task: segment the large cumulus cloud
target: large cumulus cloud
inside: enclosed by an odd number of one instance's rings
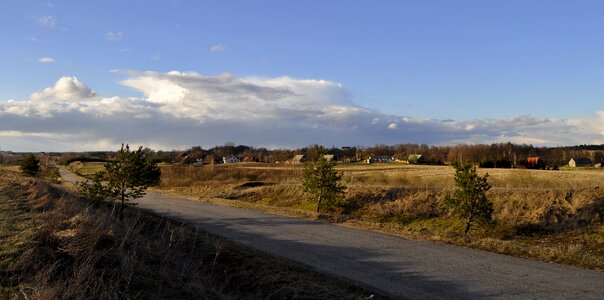
[[[582,119],[565,120],[520,116],[496,120],[432,120],[387,114],[354,103],[350,94],[339,84],[331,81],[285,77],[268,78],[256,77],[238,77],[231,74],[204,76],[197,73],[170,72],[166,73],[126,71],[127,78],[120,83],[140,92],[141,97],[102,96],[75,77],[61,77],[53,86],[32,94],[27,100],[6,100],[0,102],[0,147],[4,150],[78,150],[113,149],[121,142],[145,145],[155,148],[170,149],[198,145],[209,147],[229,141],[256,146],[277,147],[296,147],[317,143],[329,146],[411,143],[445,144],[506,142],[527,143],[538,145],[556,145],[594,143],[602,143],[604,139],[604,111]]]

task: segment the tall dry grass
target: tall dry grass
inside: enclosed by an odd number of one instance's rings
[[[124,220],[120,220],[112,206],[88,204],[72,193],[40,180],[25,180],[17,176],[8,180],[3,175],[0,186],[0,203],[13,199],[14,214],[26,215],[29,222],[26,230],[10,232],[11,237],[21,241],[9,257],[0,257],[6,263],[7,270],[0,270],[0,289],[8,298],[49,299],[229,299],[233,298],[280,299],[290,298],[357,299],[368,294],[364,290],[290,264],[280,259],[243,248],[198,231],[194,228],[133,209],[127,210]],[[2,235],[0,241],[4,242],[9,237]],[[19,224],[27,224],[20,220]]]
[[[598,187],[599,177],[575,172],[520,170],[481,170],[481,173],[492,172],[489,181],[493,186],[488,195],[494,203],[494,221],[503,226],[518,227],[537,226],[549,229],[569,229],[592,224],[599,224],[602,220],[602,206],[603,188]],[[344,168],[343,182],[348,188],[340,212],[362,219],[381,220],[392,220],[401,215],[405,221],[417,218],[444,217],[448,214],[441,200],[453,187],[452,171],[445,167],[413,167],[399,169],[380,169],[374,172],[365,168]],[[266,205],[313,209],[302,189],[300,169],[256,169],[233,166],[210,167],[170,166],[162,169],[162,189],[171,189],[175,192],[203,198],[218,198],[238,200]],[[246,187],[245,182],[258,182]]]
[[[301,171],[295,168],[284,168],[280,169],[266,168],[244,168],[237,165],[224,165],[197,167],[189,165],[170,165],[161,167],[162,176],[161,177],[160,186],[164,188],[179,187],[213,184],[225,184],[242,183],[248,181],[257,181],[280,182],[295,181],[299,178]]]
[[[604,171],[594,170],[552,171],[508,169],[478,169],[481,175],[489,173],[488,181],[494,186],[487,194],[494,204],[493,225],[484,227],[475,227],[469,236],[462,236],[463,223],[452,217],[443,200],[446,194],[454,189],[453,170],[449,167],[387,165],[381,166],[351,165],[337,167],[344,174],[343,180],[348,189],[334,220],[346,220],[348,224],[382,230],[422,239],[437,240],[501,253],[571,264],[596,269],[604,269]],[[229,204],[307,217],[309,213],[316,209],[316,203],[307,197],[302,188],[299,171],[286,168],[278,168],[267,174],[251,168],[232,168],[183,171],[167,177],[174,181],[163,186],[163,191],[204,199],[218,198],[221,204]]]

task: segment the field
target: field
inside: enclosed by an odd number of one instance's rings
[[[413,238],[439,241],[473,247],[501,253],[570,264],[595,269],[604,269],[604,171],[597,169],[584,169],[552,171],[513,169],[479,169],[479,174],[489,173],[489,181],[493,187],[488,195],[494,203],[494,219],[497,225],[472,231],[470,237],[462,236],[463,223],[450,216],[442,201],[445,194],[453,189],[453,169],[448,166],[433,166],[386,164],[381,165],[349,164],[336,167],[343,173],[343,180],[347,188],[346,196],[332,220],[344,225],[378,230]],[[159,191],[222,204],[240,206],[305,217],[314,217],[315,203],[307,198],[301,187],[301,166],[290,165],[234,164],[201,167],[181,166],[163,166]]]
[[[44,180],[25,178],[17,172],[0,169],[0,299],[251,299],[361,299],[373,293],[340,281],[300,267],[278,258],[244,248],[184,225],[133,209],[127,210],[123,220],[118,219],[110,205],[87,203],[68,190]]]
[[[104,163],[100,162],[89,162],[83,163],[78,161],[72,163],[68,165],[68,167],[71,171],[76,172],[82,176],[86,177],[90,177],[100,171],[104,171]]]
[[[343,181],[347,187],[346,196],[335,215],[324,216],[345,226],[352,226],[387,232],[412,238],[438,241],[473,247],[495,252],[604,270],[604,171],[600,169],[569,169],[558,171],[515,169],[479,169],[480,174],[489,173],[488,181],[493,186],[488,195],[494,204],[494,225],[474,229],[469,236],[462,235],[463,225],[461,221],[452,217],[443,204],[443,197],[453,189],[453,169],[449,166],[434,166],[391,164],[341,164],[336,168],[343,173]],[[182,165],[163,165],[161,184],[153,190],[199,200],[263,210],[283,214],[314,218],[315,203],[307,198],[301,187],[302,165],[240,163],[236,164],[198,167]],[[81,173],[90,175],[103,166],[84,164]]]

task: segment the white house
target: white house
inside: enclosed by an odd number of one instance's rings
[[[227,157],[223,157],[223,162],[224,164],[231,163],[235,163],[239,162],[239,160],[236,156],[232,155],[231,155]]]

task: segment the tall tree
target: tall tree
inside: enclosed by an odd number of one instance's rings
[[[319,150],[318,160],[306,163],[303,174],[303,184],[304,190],[312,199],[316,199],[317,203],[317,208],[316,212],[319,213],[322,209],[325,211],[330,211],[336,208],[344,194],[345,188],[341,183],[342,175],[334,169],[335,163],[327,161],[323,155],[323,151]]]
[[[490,223],[492,219],[493,208],[493,204],[488,198],[486,193],[491,187],[487,181],[488,174],[482,177],[477,175],[476,167],[469,163],[463,164],[454,164],[455,172],[454,178],[456,189],[453,193],[445,196],[445,203],[452,208],[454,213],[466,221],[466,226],[464,232],[466,234],[470,231],[471,227],[475,221],[483,223]]]

